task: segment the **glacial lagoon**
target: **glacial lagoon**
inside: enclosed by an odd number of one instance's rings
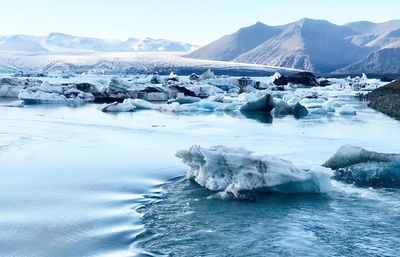
[[[255,116],[247,117],[237,112],[162,112],[155,110],[140,110],[132,112],[104,113],[97,109],[101,105],[91,103],[76,107],[57,105],[26,105],[22,108],[0,106],[0,256],[7,256],[245,256],[275,255],[292,256],[396,256],[400,249],[400,206],[398,189],[361,187],[332,180],[332,190],[322,194],[264,194],[256,201],[242,201],[218,197],[215,193],[185,178],[188,167],[175,155],[178,150],[189,149],[193,144],[205,147],[220,145],[231,147],[243,147],[258,154],[267,154],[293,162],[298,167],[306,169],[321,165],[333,155],[340,146],[348,144],[379,152],[400,153],[400,146],[397,141],[400,130],[400,121],[390,118],[367,107],[367,103],[350,96],[340,96],[337,102],[354,105],[357,115],[341,115],[334,113],[327,115],[312,114],[300,119],[289,116],[275,118]],[[2,99],[0,104],[12,103],[13,99]]]

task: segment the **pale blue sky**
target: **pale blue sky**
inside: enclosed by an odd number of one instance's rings
[[[17,34],[45,35],[51,32],[61,32],[75,35],[116,39],[126,39],[130,37],[149,37],[170,39],[198,44],[207,43],[221,36],[235,31],[241,27],[250,25],[258,21],[271,25],[275,25],[287,23],[306,17],[320,19],[325,19],[338,24],[343,24],[350,21],[367,20],[378,22],[396,19],[400,19],[400,1],[396,0],[279,0],[272,1],[264,0],[139,0],[0,0],[0,35]]]

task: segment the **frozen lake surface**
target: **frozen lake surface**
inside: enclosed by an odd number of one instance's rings
[[[290,116],[270,120],[266,117],[246,118],[239,114],[215,113],[178,114],[153,111],[138,111],[130,113],[107,114],[95,109],[99,105],[89,104],[77,108],[37,105],[14,108],[0,107],[0,256],[134,256],[139,254],[182,256],[258,256],[262,255],[301,256],[396,256],[400,250],[400,190],[361,188],[334,181],[334,191],[326,194],[266,195],[257,202],[246,202],[208,197],[213,193],[182,178],[188,168],[175,156],[176,150],[187,149],[194,144],[203,146],[224,145],[232,147],[243,147],[260,154],[269,154],[292,161],[298,166],[305,168],[321,164],[331,157],[341,145],[351,144],[375,151],[400,153],[398,138],[400,131],[400,121],[389,118],[366,107],[366,103],[343,97],[340,101],[356,105],[357,116],[340,116],[336,114],[328,116],[310,115],[300,121]],[[12,100],[0,100],[4,104]]]

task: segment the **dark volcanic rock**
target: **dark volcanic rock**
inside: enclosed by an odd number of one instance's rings
[[[398,80],[381,87],[374,90],[367,95],[368,100],[370,100],[372,101],[377,99],[378,97],[388,95],[395,94],[399,95],[400,93],[400,80]]]
[[[289,80],[287,76],[283,75],[273,81],[273,84],[277,86],[281,86],[286,85],[289,83]]]
[[[367,99],[371,101],[368,106],[389,116],[397,118],[400,118],[400,80],[391,83],[380,88],[376,89],[367,95]]]
[[[300,84],[305,85],[311,87],[318,86],[318,83],[314,74],[310,72],[301,72],[294,74],[291,76],[289,76],[289,81],[293,83],[294,84]]]
[[[297,84],[302,85],[309,87],[314,87],[319,85],[316,78],[314,74],[310,72],[301,72],[291,75],[287,76],[283,75],[273,81],[274,84],[278,86],[286,85],[289,83]]]
[[[330,85],[332,84],[328,81],[330,80],[325,80],[327,79],[320,81],[319,84],[320,87],[325,87]]]
[[[396,118],[400,118],[400,95],[398,94],[390,94],[392,95],[387,95],[378,97],[377,99],[371,102],[370,102],[368,106],[385,114],[392,117]]]
[[[186,96],[196,97],[196,94],[192,91],[186,88],[186,87],[175,85],[171,85],[173,86],[168,87],[175,90],[178,92],[182,93]]]

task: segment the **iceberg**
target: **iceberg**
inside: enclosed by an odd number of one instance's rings
[[[15,107],[20,108],[24,107],[24,102],[22,101],[14,101],[1,105],[4,107]]]
[[[180,104],[188,104],[192,103],[199,102],[201,99],[197,97],[187,96],[178,96],[177,98],[168,100],[167,103],[172,103],[176,102]]]
[[[352,105],[346,104],[342,106],[338,109],[338,113],[341,115],[356,115],[356,111],[354,107]]]
[[[345,168],[338,169],[334,174],[333,178],[337,180],[343,181],[347,183],[352,183],[358,186],[370,187],[399,188],[400,186],[400,160],[395,161],[387,162],[368,162],[356,164],[349,166]]]
[[[270,112],[274,107],[274,101],[272,95],[268,94],[266,94],[256,99],[251,100],[245,103],[240,107],[240,111],[243,112]]]
[[[188,150],[177,151],[176,156],[189,166],[187,177],[192,179],[200,185],[210,190],[219,192],[224,196],[232,196],[237,199],[251,199],[261,193],[275,192],[278,193],[321,193],[328,192],[331,188],[330,178],[331,174],[330,170],[322,167],[317,167],[310,170],[304,170],[296,167],[291,162],[267,155],[257,155],[243,148],[231,148],[223,146],[215,146],[207,149],[199,146],[193,146]]]
[[[79,90],[75,86],[69,85],[65,86],[61,85],[51,85],[47,82],[43,82],[40,86],[34,86],[24,89],[19,93],[18,98],[26,104],[81,104],[95,100],[93,94],[84,92]]]
[[[330,159],[323,164],[323,166],[335,170],[342,168],[348,167],[355,164],[370,162],[387,162],[400,160],[400,154],[394,154],[380,153],[363,149],[363,148],[350,145],[342,145],[337,151]]]
[[[100,108],[101,111],[106,112],[130,112],[134,110],[135,108],[130,101],[124,100],[124,102],[122,103],[115,102],[110,104],[107,104],[101,107]]]
[[[108,89],[113,92],[123,92],[127,91],[130,87],[127,83],[122,80],[118,78],[113,78],[109,81],[108,85]]]
[[[366,150],[362,148],[348,145],[340,147],[333,157],[332,157],[322,165],[335,170],[333,178],[342,181],[349,183],[353,183],[359,186],[386,187],[400,187],[400,154],[393,154],[379,153]]]

